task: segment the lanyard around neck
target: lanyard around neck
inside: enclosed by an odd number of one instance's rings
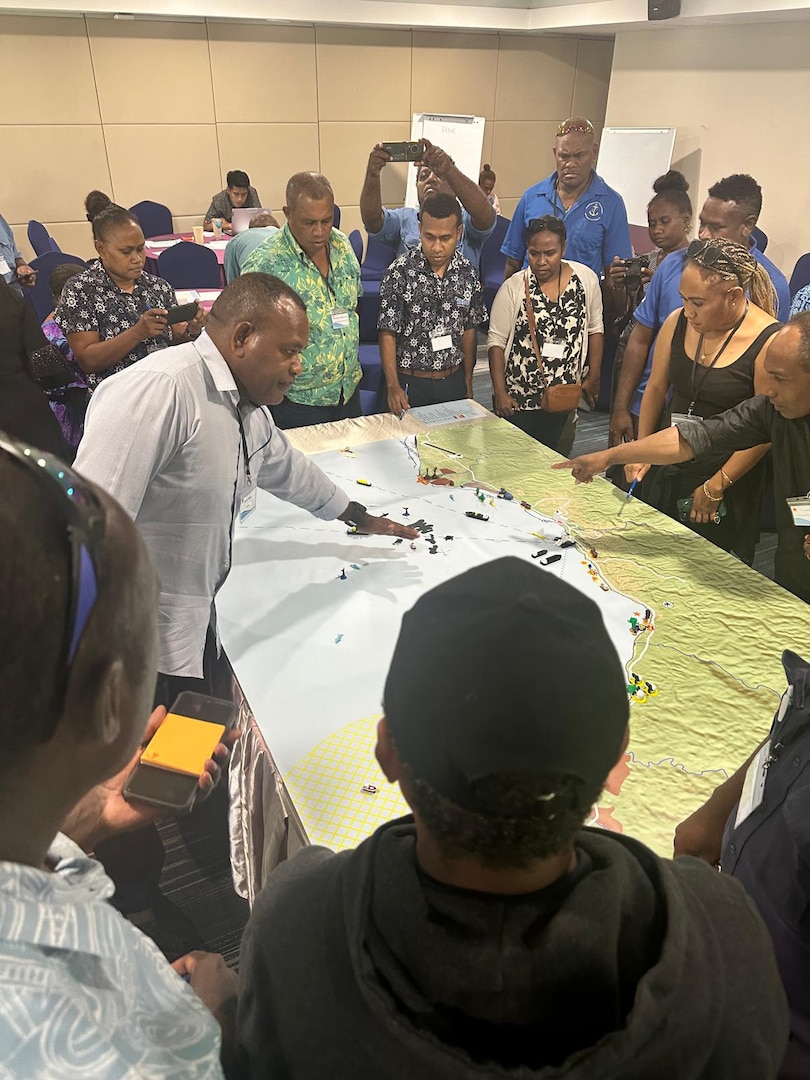
[[[248,485],[252,482],[250,467],[250,459],[244,425],[238,403],[235,403],[235,410],[238,423],[245,464],[246,474]]]
[[[696,354],[691,373],[691,393],[692,399],[688,411],[688,415],[692,416],[692,411],[698,399],[701,390],[709,374],[725,351],[746,317],[749,309],[749,304],[747,300],[743,313],[731,329],[720,348],[713,358],[711,364],[704,367],[704,374],[698,386],[696,386],[696,375],[698,367],[704,340],[704,335],[700,334],[697,346]]]

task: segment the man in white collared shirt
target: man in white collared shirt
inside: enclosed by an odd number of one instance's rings
[[[371,517],[304,455],[292,448],[284,432],[277,428],[266,406],[280,402],[301,370],[300,354],[308,343],[308,322],[304,303],[290,287],[272,275],[257,273],[240,276],[223,291],[211,311],[206,331],[194,342],[163,351],[105,382],[93,395],[75,468],[113,495],[132,516],[143,535],[161,580],[159,671],[167,676],[201,679],[203,658],[215,595],[229,573],[233,525],[252,511],[258,486],[323,518],[355,522],[362,532],[414,537],[417,533],[387,519]]]

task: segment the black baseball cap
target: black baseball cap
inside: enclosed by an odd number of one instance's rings
[[[505,557],[470,570],[427,592],[404,617],[384,690],[384,707],[390,732],[401,760],[423,781],[458,806],[492,815],[491,799],[486,810],[476,800],[475,783],[487,776],[516,772],[558,772],[577,778],[586,791],[598,790],[619,758],[630,711],[624,671],[596,604],[572,585],[518,557]]]

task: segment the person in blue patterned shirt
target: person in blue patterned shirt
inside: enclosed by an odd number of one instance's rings
[[[455,197],[444,193],[431,193],[423,201],[419,216],[420,246],[403,254],[391,265],[382,280],[380,289],[379,346],[384,378],[380,388],[378,406],[398,415],[408,408],[472,397],[472,374],[475,363],[477,327],[487,319],[478,272],[457,246],[463,230],[461,207]]]
[[[123,801],[122,789],[140,755],[141,743],[155,733],[166,711],[157,709],[148,721],[157,657],[157,579],[138,531],[119,505],[61,463],[0,433],[0,485],[5,494],[0,533],[1,666],[3,690],[0,712],[4,749],[0,771],[0,1075],[7,1077],[180,1080],[221,1080],[220,1031],[235,1008],[236,980],[220,956],[193,952],[170,965],[150,940],[108,903],[114,888],[99,862],[85,854],[107,836],[152,822],[156,812],[142,804]],[[212,789],[220,767],[211,759],[199,781],[203,795]],[[228,750],[218,746],[215,756],[222,763]]]
[[[796,315],[806,311],[810,311],[810,284],[798,290],[792,301],[790,308],[790,314],[791,318]]]

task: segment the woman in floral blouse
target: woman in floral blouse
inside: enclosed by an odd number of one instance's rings
[[[135,217],[121,206],[113,205],[94,217],[92,224],[94,244],[100,259],[66,283],[55,316],[81,369],[86,373],[88,386],[92,389],[103,379],[130,366],[150,353],[182,341],[193,340],[202,330],[206,315],[199,306],[193,321],[168,326],[166,315],[177,302],[173,288],[164,279],[145,273],[144,235]]]
[[[548,411],[542,407],[546,389],[557,386],[578,385],[591,406],[598,395],[603,343],[603,320],[601,291],[597,275],[584,264],[564,260],[566,233],[563,221],[550,215],[530,221],[527,231],[528,267],[505,281],[495,299],[491,314],[488,340],[494,411],[549,447],[555,450],[571,411]],[[531,311],[527,311],[527,296],[531,302]]]

